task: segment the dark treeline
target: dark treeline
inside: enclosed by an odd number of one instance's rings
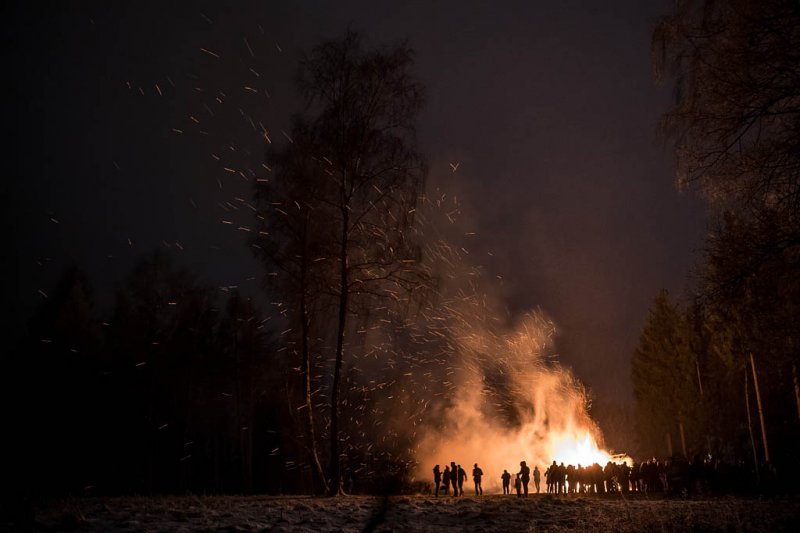
[[[286,480],[270,474],[284,457],[270,451],[282,448],[279,396],[285,368],[264,319],[253,303],[235,292],[218,298],[219,290],[199,283],[188,271],[175,267],[167,254],[159,252],[136,266],[118,290],[111,315],[100,317],[94,307],[90,283],[78,269],[70,268],[38,308],[18,349],[7,356],[3,370],[5,391],[10,393],[10,446],[20,446],[9,455],[14,489],[32,495],[143,493],[194,491],[277,491]]]
[[[800,160],[800,11],[795,1],[752,2],[743,0],[730,2],[689,1],[679,3],[674,13],[662,20],[654,33],[653,48],[659,70],[676,75],[676,102],[663,121],[665,133],[675,147],[679,184],[697,189],[708,199],[711,231],[707,239],[696,292],[681,305],[664,292],[656,296],[633,359],[632,374],[637,405],[637,426],[644,451],[655,456],[708,454],[745,467],[763,483],[775,476],[786,489],[800,471],[796,450],[800,434],[800,388],[797,383],[800,360]]]

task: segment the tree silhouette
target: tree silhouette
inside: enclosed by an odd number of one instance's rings
[[[748,278],[759,273],[762,264],[768,271],[777,262],[789,262],[795,270],[800,252],[800,97],[797,92],[800,80],[800,13],[795,2],[782,0],[717,2],[706,0],[688,0],[678,3],[673,13],[661,20],[653,35],[653,50],[658,73],[675,75],[676,102],[672,109],[663,117],[662,127],[674,146],[679,184],[698,184],[716,211],[726,216],[710,246],[717,267],[722,267],[721,259],[728,259],[726,266],[708,272],[712,290],[724,290],[739,286]],[[725,234],[736,230],[737,247],[725,247]]]
[[[254,434],[258,425],[257,410],[260,399],[268,395],[276,380],[271,374],[273,369],[268,347],[268,337],[258,311],[252,302],[242,297],[237,293],[233,293],[228,300],[225,314],[219,325],[217,341],[220,353],[224,355],[228,369],[222,374],[228,377],[227,389],[232,390],[233,416],[233,435],[237,445],[237,454],[239,459],[240,479],[239,483],[246,494],[252,492],[254,487]]]
[[[116,419],[116,437],[130,461],[117,465],[124,470],[118,476],[144,491],[166,490],[173,491],[183,488],[187,468],[180,459],[192,455],[183,443],[195,441],[196,421],[205,417],[194,409],[199,400],[210,395],[208,376],[214,365],[214,331],[218,319],[213,290],[199,284],[189,271],[173,267],[171,258],[160,250],[136,266],[118,291],[114,312],[109,321],[109,357],[113,360],[110,381],[114,384],[113,391],[121,411]]]
[[[21,482],[30,485],[33,492],[45,495],[81,492],[83,488],[93,484],[99,472],[94,457],[103,451],[98,445],[99,428],[94,424],[103,405],[97,403],[96,370],[101,345],[100,324],[95,314],[91,291],[85,275],[75,267],[70,266],[35,312],[28,325],[28,335],[18,356],[16,375],[17,401],[28,408],[16,414],[21,422],[19,429],[28,445],[21,451],[20,461],[24,469]]]
[[[672,13],[660,20],[653,35],[653,52],[658,75],[675,75],[676,103],[663,118],[662,127],[675,148],[678,183],[696,185],[705,195],[711,208],[713,230],[707,241],[699,297],[706,348],[695,351],[706,354],[704,370],[710,387],[729,401],[716,404],[727,416],[741,418],[739,408],[745,405],[742,386],[751,352],[759,362],[768,432],[779,436],[775,449],[783,449],[800,435],[800,389],[797,378],[800,355],[796,345],[800,330],[796,319],[800,297],[800,140],[800,14],[796,2],[782,0],[717,2],[709,0],[686,0],[677,3]],[[791,452],[774,455],[800,469]],[[719,426],[719,434],[731,436],[737,432]]]
[[[636,422],[645,450],[664,456],[666,451],[667,433],[672,437],[673,452],[681,452],[680,430],[691,440],[702,440],[704,434],[703,430],[699,383],[696,370],[696,355],[692,348],[692,331],[685,315],[679,307],[673,303],[666,291],[661,291],[654,300],[632,360],[632,378],[636,403]]]
[[[674,12],[660,21],[653,35],[653,49],[658,72],[676,74],[676,104],[664,118],[664,127],[675,145],[680,182],[699,182],[713,200],[734,206],[796,211],[798,207],[800,170],[800,100],[797,94],[800,78],[800,13],[795,2],[782,0],[717,2],[708,0],[687,0],[678,3]]]
[[[327,297],[334,307],[335,349],[331,393],[328,487],[331,494],[339,493],[341,478],[339,436],[340,386],[349,316],[363,314],[374,298],[402,299],[419,285],[419,250],[408,234],[424,178],[424,166],[415,148],[414,119],[422,104],[421,87],[410,74],[413,53],[405,44],[378,51],[364,51],[359,35],[349,31],[342,39],[318,45],[300,66],[299,84],[309,106],[305,117],[296,122],[291,145],[278,160],[287,161],[276,179],[289,182],[260,195],[272,201],[273,211],[259,213],[267,221],[276,216],[291,217],[293,230],[259,245],[264,249],[294,249],[299,259],[291,268],[291,276],[300,287],[298,303],[301,324],[309,323],[309,288],[320,294],[319,304]],[[313,246],[319,257],[310,257],[309,229],[318,240]],[[311,271],[308,259],[315,263]],[[309,337],[305,329],[301,337]]]
[[[319,201],[326,196],[322,191],[329,183],[315,157],[314,145],[310,143],[306,125],[296,118],[292,132],[293,142],[281,151],[273,151],[268,156],[274,175],[272,182],[262,182],[256,187],[255,198],[259,214],[258,219],[259,232],[252,242],[257,257],[262,260],[267,270],[266,281],[267,289],[280,296],[291,312],[288,321],[295,326],[292,337],[299,346],[301,362],[299,366],[304,410],[305,442],[310,464],[324,490],[328,492],[328,485],[318,454],[313,393],[316,387],[312,352],[319,349],[311,333],[316,329],[313,318],[319,318],[329,300],[325,294],[326,283],[330,277],[329,248],[334,236],[330,231],[328,207]]]

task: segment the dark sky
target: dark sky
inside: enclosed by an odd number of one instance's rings
[[[317,42],[342,35],[347,27],[364,33],[372,45],[408,39],[417,54],[416,73],[427,89],[427,106],[419,118],[420,147],[429,157],[431,182],[443,184],[463,202],[466,221],[477,233],[470,252],[491,274],[503,277],[497,287],[513,314],[539,306],[555,320],[561,331],[557,347],[562,361],[601,396],[624,401],[630,396],[629,359],[652,297],[663,287],[680,294],[685,288],[706,228],[700,201],[675,191],[670,154],[656,134],[657,119],[669,103],[670,89],[654,84],[648,44],[655,19],[670,8],[670,1],[445,2],[297,1],[259,2],[139,2],[21,3],[4,14],[3,54],[10,94],[6,98],[6,160],[13,162],[2,184],[9,268],[5,292],[15,316],[5,324],[17,330],[66,265],[73,262],[88,272],[101,308],[110,306],[113,288],[139,258],[165,245],[209,283],[255,291],[261,273],[236,226],[250,222],[246,202],[251,184],[240,176],[261,165],[263,146],[250,121],[261,122],[276,140],[289,128],[289,114],[301,107],[292,85],[298,59]],[[449,162],[461,163],[455,174]]]

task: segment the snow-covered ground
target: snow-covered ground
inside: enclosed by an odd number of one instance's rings
[[[451,530],[474,531],[634,531],[638,532],[699,530],[706,531],[800,531],[800,499],[736,499],[732,498],[679,500],[649,499],[639,495],[635,497],[553,496],[533,495],[526,499],[513,496],[490,495],[478,498],[471,496],[461,497],[398,496],[387,499],[363,496],[331,498],[249,496],[210,496],[91,498],[54,501],[44,508],[35,509],[35,531],[276,531],[297,532],[342,531],[390,531],[439,532]]]

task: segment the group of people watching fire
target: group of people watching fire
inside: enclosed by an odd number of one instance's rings
[[[433,468],[435,489],[435,495],[438,497],[441,488],[443,495],[448,495],[451,485],[454,497],[463,495],[463,485],[467,478],[467,474],[460,464],[457,465],[454,461],[449,464],[445,466],[444,472],[441,471],[438,464]],[[475,495],[483,495],[482,484],[481,486],[483,473],[476,462],[473,468],[472,474],[475,487]]]
[[[666,461],[659,461],[654,458],[642,463],[608,462],[604,467],[597,463],[587,466],[558,463],[554,461],[542,473],[536,465],[532,471],[525,461],[520,462],[519,472],[512,474],[505,469],[500,477],[504,494],[512,494],[512,489],[518,497],[528,496],[531,478],[537,494],[543,491],[549,494],[595,494],[625,492],[662,492],[675,493],[699,491],[742,491],[737,485],[748,477],[742,465],[730,465],[720,460],[712,461],[710,456],[703,458],[697,456],[690,461],[680,457],[674,457]],[[442,472],[438,464],[433,468],[435,496],[448,495],[451,489],[454,496],[464,496],[463,485],[468,479],[467,472],[458,464],[451,462]],[[483,495],[482,482],[483,472],[476,462],[472,471],[475,495]]]

